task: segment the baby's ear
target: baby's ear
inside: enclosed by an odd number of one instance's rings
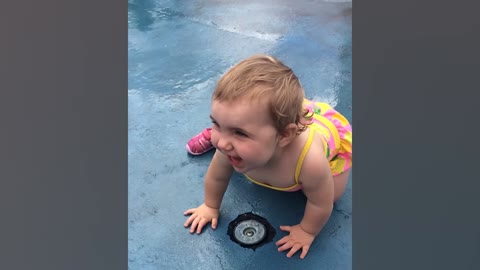
[[[280,138],[278,143],[280,147],[283,147],[288,145],[297,135],[298,128],[296,124],[291,123],[286,126],[283,131],[279,133],[279,136]]]

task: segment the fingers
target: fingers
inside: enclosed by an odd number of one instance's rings
[[[277,244],[275,245],[279,246],[284,244],[288,242],[290,238],[288,234],[287,236],[284,237],[275,243]],[[283,231],[290,232],[291,228],[290,226],[280,226],[280,229]]]
[[[310,246],[308,245],[302,246],[302,244],[298,242],[296,242],[292,240],[286,240],[282,242],[279,242],[283,240],[282,238],[281,240],[277,242],[277,246],[281,245],[278,249],[279,252],[282,252],[286,250],[290,249],[286,256],[290,259],[295,253],[301,249],[302,249],[302,251],[299,258],[303,259],[305,258],[308,252]]]
[[[188,227],[190,224],[190,233],[194,233],[196,231],[197,234],[200,234],[204,226],[209,222],[207,219],[199,217],[198,215],[194,213],[194,214],[191,215],[184,224],[184,227]],[[217,219],[213,219],[212,222],[212,228],[215,229],[217,225]]]
[[[296,241],[289,235],[287,235],[275,243],[278,248],[278,251],[281,252],[288,250],[290,251],[285,255],[289,258],[290,258],[301,249],[302,249],[302,251],[300,255],[300,259],[304,259],[306,256],[309,250],[310,245],[306,244],[305,245],[300,242]],[[282,229],[290,229],[284,227],[289,227],[287,226],[280,226],[283,227]]]
[[[184,224],[184,227],[188,227],[192,222],[193,221],[194,221],[197,216],[196,214],[192,214],[187,220]]]
[[[289,241],[287,242],[278,248],[278,251],[281,252],[282,252],[291,248],[292,248],[293,245],[294,247],[295,242],[293,241]]]
[[[200,218],[200,220],[197,227],[197,234],[200,234],[203,228],[208,222],[207,220],[202,218],[201,220]]]
[[[218,215],[215,211],[211,211],[211,212],[202,205],[201,207],[189,209],[184,212],[184,215],[190,215],[184,224],[184,227],[190,227],[190,233],[195,233],[200,234],[205,226],[211,221],[212,223],[212,229],[216,229],[218,221]]]
[[[190,233],[194,233],[195,230],[199,222],[200,218],[198,218],[198,217],[194,219],[190,227]]]
[[[302,252],[300,256],[301,259],[304,259],[307,254],[309,250],[309,247],[311,247],[307,245],[302,247]]]
[[[284,244],[288,242],[289,238],[288,234],[287,236],[286,236],[282,238],[276,242],[276,246],[279,246]]]
[[[189,209],[184,212],[184,215],[193,214],[196,210],[196,208],[191,208],[193,209]]]
[[[286,256],[289,258],[291,258],[298,250],[302,248],[302,244],[298,243],[295,243],[287,254]]]
[[[211,225],[212,229],[216,229],[218,221],[217,218],[213,218],[212,221]]]

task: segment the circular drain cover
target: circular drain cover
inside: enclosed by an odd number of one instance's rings
[[[234,229],[234,235],[235,239],[243,244],[251,245],[256,244],[264,239],[266,235],[266,230],[265,226],[261,223],[255,220],[245,220],[236,225]]]
[[[230,237],[230,239],[245,248],[249,248],[254,250],[259,247],[263,245],[272,241],[276,234],[275,230],[272,226],[266,219],[251,212],[241,214],[234,220],[230,222],[227,233]]]

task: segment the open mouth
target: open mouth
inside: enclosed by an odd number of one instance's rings
[[[237,166],[241,164],[240,163],[242,162],[242,159],[238,157],[228,156],[228,159],[233,166]]]

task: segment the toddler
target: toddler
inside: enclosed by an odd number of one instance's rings
[[[234,170],[245,175],[253,183],[269,188],[281,191],[293,191],[302,190],[307,199],[303,217],[297,225],[279,227],[289,234],[276,242],[279,253],[288,250],[287,257],[291,257],[301,249],[300,259],[304,259],[314,239],[326,223],[332,212],[334,202],[340,198],[345,190],[352,161],[352,131],[347,119],[327,104],[308,100],[304,96],[304,91],[298,79],[291,69],[272,56],[255,54],[231,68],[219,81],[213,94],[210,117],[213,124],[188,142],[187,149],[193,155],[203,154],[211,149],[217,148],[205,176],[205,202],[196,208],[187,210],[183,213],[189,216],[184,225],[186,227],[190,226],[190,233],[200,233],[205,225],[209,222],[214,230],[217,226],[220,206],[231,176]]]

